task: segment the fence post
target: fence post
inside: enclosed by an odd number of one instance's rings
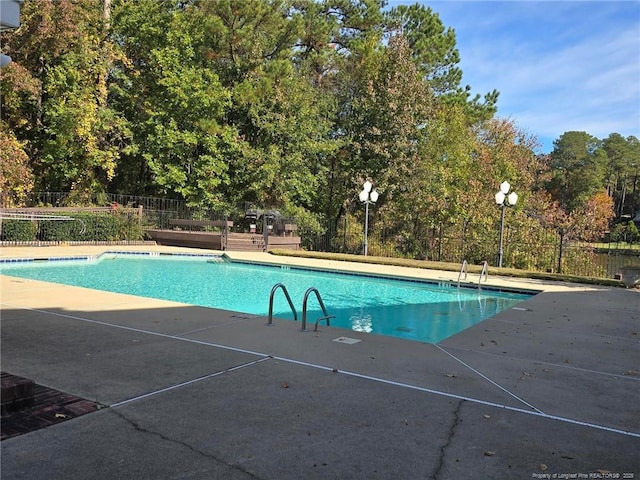
[[[264,251],[268,253],[268,239],[269,235],[268,222],[265,215],[263,213],[263,227],[264,247]]]
[[[558,264],[557,273],[560,274],[562,273],[562,260],[563,254],[564,234],[564,229],[560,227],[560,233],[559,231],[560,238],[559,251]]]

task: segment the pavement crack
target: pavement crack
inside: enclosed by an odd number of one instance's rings
[[[453,437],[455,433],[455,429],[459,422],[459,416],[460,410],[462,405],[465,400],[460,400],[457,405],[455,410],[453,414],[453,420],[450,426],[448,436],[445,443],[440,447],[440,455],[437,466],[435,471],[430,478],[433,480],[437,480],[438,476],[443,468],[445,461],[446,451],[452,441]]]
[[[131,419],[127,418],[123,413],[114,409],[110,409],[113,413],[135,429],[135,431],[145,434],[154,436],[164,441],[181,446],[198,455],[244,473],[249,478],[258,480],[262,480],[262,477],[259,477],[241,466],[237,464],[229,463],[213,455],[200,450],[185,442],[167,436],[159,432],[150,430],[143,427]]]

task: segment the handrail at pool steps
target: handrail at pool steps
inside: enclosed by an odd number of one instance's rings
[[[488,279],[488,262],[484,260],[483,264],[478,283],[478,288],[480,291],[483,277],[484,275],[485,283]]]
[[[303,301],[303,309],[301,331],[307,331],[306,326],[307,304],[308,298],[311,293],[315,293],[316,297],[324,315],[316,320],[315,325],[314,331],[318,332],[317,331],[319,322],[325,320],[328,326],[330,326],[330,319],[335,317],[335,315],[329,315],[326,309],[325,305],[317,288],[311,286],[305,293]]]
[[[310,287],[305,293],[303,301],[302,320],[301,331],[303,332],[307,331],[306,327],[307,319],[307,304],[308,298],[311,293],[315,293],[317,299],[323,313],[323,316],[318,318],[315,323],[314,331],[318,332],[318,326],[321,321],[326,321],[328,327],[330,324],[330,319],[335,317],[335,315],[329,315],[318,289],[314,287]],[[275,293],[278,289],[282,289],[294,315],[294,320],[297,321],[297,313],[287,289],[283,283],[278,283],[273,286],[270,295],[268,321],[267,326],[273,325],[273,305]]]
[[[459,273],[457,283],[457,287],[460,288],[461,279],[466,280],[468,273],[468,264],[467,260],[463,260]],[[485,282],[488,280],[488,262],[483,260],[482,268],[478,282],[478,288],[480,291],[483,278],[484,278]],[[463,272],[464,274],[464,278],[462,278]]]
[[[467,278],[467,270],[468,264],[466,259],[462,262],[457,282],[458,289],[460,286],[461,277],[462,275],[464,271],[464,280],[468,279]]]
[[[268,321],[267,325],[270,326],[273,324],[273,303],[275,292],[280,288],[282,289],[289,304],[294,315],[294,320],[297,321],[297,313],[290,296],[284,284],[280,283],[276,283],[273,287],[270,294],[269,304],[269,308]]]

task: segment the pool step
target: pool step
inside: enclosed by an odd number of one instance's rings
[[[260,234],[253,235],[229,233],[227,237],[226,242],[226,250],[231,251],[264,251],[265,249],[264,237]]]

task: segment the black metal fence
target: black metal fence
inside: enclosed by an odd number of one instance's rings
[[[504,248],[503,267],[535,271],[605,278],[612,278],[619,273],[621,268],[631,266],[640,268],[640,244],[612,243],[595,246],[577,242],[560,242],[560,238],[539,240],[507,234]],[[373,256],[408,258],[423,260],[456,263],[460,264],[464,259],[473,264],[480,264],[485,260],[491,265],[497,265],[498,249],[498,241],[492,244],[491,238],[479,242],[475,236],[462,236],[426,235],[420,238],[407,238],[373,231],[368,236],[368,255]],[[364,234],[350,234],[343,231],[335,231],[327,233],[303,238],[303,246],[306,250],[354,254],[363,254]]]
[[[95,195],[90,198],[82,198],[81,206],[91,205],[99,207],[105,207],[115,205],[128,208],[137,208],[141,206],[146,210],[150,210],[180,212],[188,210],[184,201],[159,197],[103,193],[104,194]],[[25,207],[72,207],[77,206],[77,200],[68,192],[30,192],[26,198],[23,205]]]
[[[249,204],[239,205],[231,214],[197,211],[187,208],[184,202],[166,198],[111,194],[104,194],[94,203],[105,206],[101,208],[64,207],[69,203],[69,194],[64,192],[39,192],[31,194],[29,207],[42,207],[44,213],[50,213],[52,209],[63,216],[70,208],[75,211],[74,218],[80,218],[73,222],[54,222],[43,219],[32,222],[11,222],[4,216],[0,238],[4,244],[22,244],[29,238],[37,242],[105,242],[136,243],[146,240],[145,230],[171,228],[169,221],[174,218],[204,220],[233,220],[233,231],[244,232],[254,229],[259,233],[265,228],[278,229],[286,223],[296,223],[294,219],[284,217],[273,209],[259,210]],[[613,278],[624,266],[640,267],[640,244],[610,243],[595,246],[576,242],[561,241],[560,236],[548,233],[516,231],[506,228],[503,267],[586,276]],[[408,235],[404,232],[393,233],[377,230],[374,225],[368,236],[368,254],[372,256],[397,257],[456,263],[466,260],[471,264],[479,264],[486,260],[491,265],[497,265],[498,245],[497,231],[448,230],[440,226],[417,235]],[[363,234],[361,225],[344,221],[336,228],[327,228],[323,234],[306,233],[303,227],[299,232],[302,238],[302,247],[311,251],[334,252],[356,254],[363,254]],[[82,216],[82,212],[87,210],[104,213],[100,215]],[[113,221],[105,220],[104,215],[114,216]]]
[[[3,246],[20,245],[63,244],[87,243],[98,244],[110,244],[114,243],[127,244],[140,243],[144,241],[144,232],[142,218],[138,209],[83,208],[83,209],[45,207],[26,209],[2,209],[0,216],[0,240]]]
[[[147,239],[146,231],[153,229],[207,230],[217,228],[204,226],[197,220],[222,221],[233,221],[233,226],[228,231],[244,233],[262,233],[266,230],[271,235],[285,235],[288,226],[296,223],[296,219],[283,215],[275,208],[260,209],[247,202],[237,205],[232,211],[224,213],[217,211],[188,208],[183,201],[153,197],[115,194],[103,194],[88,201],[93,207],[73,206],[74,200],[67,192],[33,192],[22,208],[0,208],[0,241],[5,245],[70,242],[97,243],[109,242],[136,243]],[[196,221],[191,224],[183,223],[176,227],[175,219]]]

